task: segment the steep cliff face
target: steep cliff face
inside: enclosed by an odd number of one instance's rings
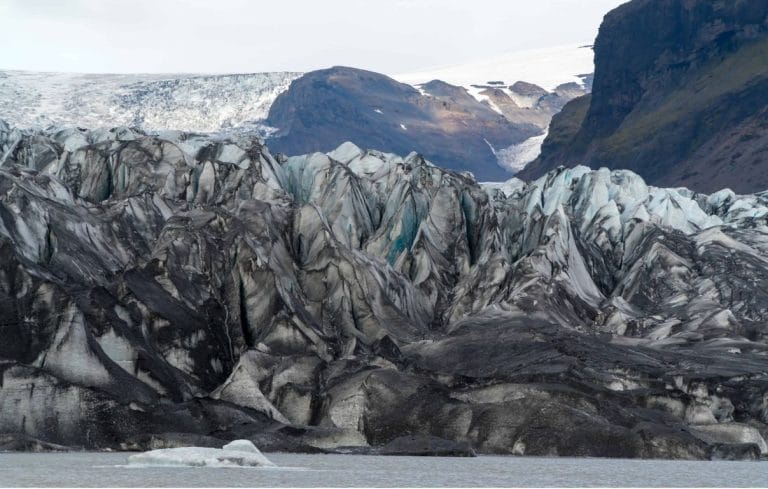
[[[272,450],[332,450],[341,446],[382,446],[408,433],[468,443],[481,452],[544,455],[699,458],[768,451],[763,438],[768,420],[768,287],[768,195],[708,194],[650,187],[632,172],[577,169],[552,172],[529,185],[519,180],[483,186],[466,176],[436,167],[415,153],[404,157],[360,149],[348,143],[327,154],[317,153],[276,161],[258,139],[220,139],[183,133],[152,136],[129,129],[44,133],[17,131],[0,124],[0,429],[49,442],[93,448],[143,448],[247,437]]]
[[[571,132],[567,143],[546,145],[540,158],[523,171],[524,178],[536,177],[560,165],[586,164],[592,167],[627,168],[636,171],[654,184],[681,185],[704,191],[712,191],[727,184],[737,191],[754,191],[768,188],[768,171],[765,165],[768,143],[764,136],[768,86],[768,1],[633,0],[606,15],[595,44],[595,77],[589,107],[576,131]],[[554,125],[553,131],[564,132]]]

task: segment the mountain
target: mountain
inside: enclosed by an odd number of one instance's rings
[[[409,85],[403,84],[381,74],[347,67],[335,67],[330,69],[310,72],[295,80],[287,91],[278,96],[271,108],[266,124],[277,129],[268,141],[272,150],[290,154],[298,154],[315,151],[329,151],[348,140],[362,146],[380,148],[389,152],[406,153],[416,149],[442,166],[459,171],[470,171],[482,180],[504,180],[510,176],[499,164],[493,148],[503,148],[519,143],[541,132],[533,123],[514,124],[489,106],[478,101],[464,89],[437,80],[425,85],[422,92]]]
[[[375,147],[386,151],[405,154],[415,149],[441,166],[459,171],[470,171],[481,180],[502,181],[536,157],[544,134],[552,117],[570,100],[589,92],[591,86],[592,54],[590,47],[569,46],[515,53],[472,63],[389,77],[369,71],[340,67],[306,73],[276,99],[266,124],[273,129],[269,143],[272,150],[290,154],[330,150],[348,140],[364,147]],[[546,84],[546,90],[530,80]]]
[[[653,184],[683,186],[702,191],[714,191],[726,185],[738,192],[753,192],[768,188],[768,168],[764,165],[767,152],[768,76],[768,1],[633,0],[606,15],[595,44],[595,72],[593,92],[590,98],[573,102],[554,120],[540,158],[520,173],[523,178],[536,178],[557,167],[584,164],[591,167],[626,168],[637,172]]]
[[[582,84],[585,76],[594,72],[593,54],[591,46],[586,45],[570,45],[515,51],[486,58],[482,58],[459,64],[437,67],[393,76],[396,80],[416,86],[437,79],[456,86],[462,86],[471,91],[475,87],[486,85],[509,86],[519,81],[540,87],[538,95],[548,92],[553,92],[558,86],[570,83]]]
[[[486,453],[575,456],[695,458],[756,458],[768,452],[768,316],[768,194],[701,193],[651,187],[631,171],[556,170],[529,184],[517,179],[482,186],[469,176],[436,167],[415,152],[403,157],[344,144],[331,152],[276,159],[257,138],[165,132],[161,137],[132,129],[19,131],[0,123],[0,433],[23,444],[43,442],[91,448],[136,449],[184,444],[215,445],[224,439],[249,438],[265,450],[364,452],[383,445],[400,446],[402,437],[436,437]]]
[[[538,157],[552,117],[561,111],[566,103],[591,91],[592,75],[594,70],[592,45],[570,45],[547,48],[518,51],[457,65],[446,66],[395,76],[398,81],[411,84],[425,93],[424,87],[432,80],[442,80],[455,86],[463,87],[471,95],[505,117],[509,121],[518,124],[532,124],[541,129],[539,133],[523,142],[504,148],[494,149],[499,164],[514,175]]]
[[[39,128],[76,126],[89,128],[127,126],[150,132],[169,130],[254,135],[271,138],[270,147],[287,154],[299,154],[318,150],[329,151],[347,140],[401,154],[417,150],[444,166],[474,173],[481,179],[501,181],[535,158],[552,116],[570,100],[589,91],[591,77],[580,74],[592,71],[591,49],[571,46],[514,53],[465,65],[400,76],[414,84],[401,84],[383,75],[349,68],[336,68],[306,73],[261,73],[225,75],[181,74],[136,75],[49,73],[0,70],[0,118],[17,127]],[[452,83],[442,82],[438,78],[423,79],[427,74],[444,76]],[[271,104],[285,92],[278,105],[270,115]],[[520,81],[527,77],[548,87]],[[290,90],[292,81],[304,77]]]
[[[137,75],[50,73],[15,71],[0,71],[0,118],[20,127],[76,126],[90,127],[134,126],[143,130],[154,131],[167,129],[204,132],[231,131],[258,132],[264,130],[260,123],[266,116],[273,99],[301,74],[286,72],[220,75],[201,75],[157,74]]]

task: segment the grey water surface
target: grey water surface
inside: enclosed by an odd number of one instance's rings
[[[768,485],[768,462],[724,462],[600,459],[540,458],[485,456],[473,458],[394,457],[345,455],[266,454],[279,468],[138,468],[126,466],[128,453],[0,453],[0,486],[36,486],[125,487],[201,486],[214,487],[267,486],[271,487],[362,486],[390,487],[399,486],[552,486],[644,486],[648,487],[713,486],[747,487]]]

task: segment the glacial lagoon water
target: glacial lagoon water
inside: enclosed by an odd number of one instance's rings
[[[406,486],[464,486],[550,486],[557,487],[580,486],[632,486],[665,487],[697,486],[760,487],[768,485],[768,462],[716,462],[512,457],[483,456],[475,458],[398,457],[339,455],[266,454],[279,468],[138,468],[126,466],[128,453],[0,453],[0,486],[50,486],[81,487],[168,486],[211,487],[234,486],[266,487],[368,486],[383,487]]]

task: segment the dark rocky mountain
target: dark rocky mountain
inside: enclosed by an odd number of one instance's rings
[[[573,102],[554,120],[540,157],[520,174],[525,178],[535,178],[561,165],[585,164],[592,167],[626,168],[637,172],[653,184],[668,186],[679,185],[701,191],[713,191],[727,186],[738,192],[753,192],[768,188],[768,12],[768,0],[633,0],[609,13],[605,18],[595,44],[595,76],[592,97]]]
[[[249,438],[264,450],[490,453],[575,456],[705,458],[757,457],[768,452],[764,438],[768,429],[768,195],[698,194],[683,190],[653,188],[629,171],[557,170],[528,185],[520,180],[482,186],[467,176],[433,166],[416,153],[403,158],[345,144],[329,154],[317,153],[277,161],[257,139],[227,139],[181,133],[153,136],[129,129],[90,131],[74,129],[48,133],[12,130],[0,123],[0,442],[5,447],[141,449],[183,445],[220,446],[223,439]]]
[[[500,181],[509,178],[509,172],[500,166],[495,151],[510,147],[542,132],[538,119],[511,121],[502,113],[479,101],[465,89],[439,81],[433,81],[422,86],[421,91],[380,74],[352,68],[336,67],[308,73],[292,82],[289,89],[277,97],[270,110],[266,124],[278,130],[269,139],[271,150],[289,154],[299,154],[317,151],[330,151],[347,140],[364,147],[374,147],[385,151],[403,154],[416,150],[443,167],[459,171],[470,171],[480,180]]]

